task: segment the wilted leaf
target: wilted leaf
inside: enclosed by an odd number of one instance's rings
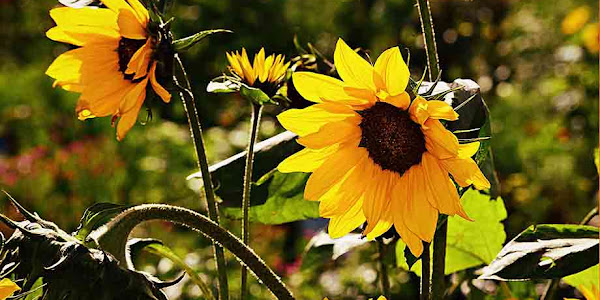
[[[250,221],[266,224],[281,224],[301,220],[319,217],[318,202],[305,200],[303,196],[304,187],[309,176],[307,173],[296,173],[286,174],[275,171],[274,174],[257,187],[267,186],[267,201],[263,204],[250,207],[249,214]],[[236,219],[241,219],[241,208],[225,208],[224,211],[225,216]]]
[[[507,215],[502,199],[491,200],[489,195],[482,194],[475,190],[468,190],[460,199],[466,212],[473,221],[468,221],[458,216],[448,217],[447,250],[445,272],[449,274],[473,267],[487,264],[493,260],[495,256],[501,249],[506,236],[501,221],[505,219]],[[421,260],[417,261],[407,253],[406,246],[400,239],[396,247],[396,260],[399,267],[412,271],[420,277],[421,271]],[[411,262],[415,263],[409,268]]]
[[[214,299],[211,289],[208,286],[200,277],[198,273],[168,247],[163,245],[161,241],[154,239],[140,239],[136,238],[128,241],[128,245],[130,253],[134,257],[138,255],[143,250],[158,256],[166,258],[172,261],[176,265],[187,273],[191,281],[195,283],[201,290],[205,299]]]
[[[174,49],[178,52],[186,51],[187,50],[205,38],[213,34],[218,33],[232,33],[232,31],[224,29],[215,29],[213,30],[208,30],[202,31],[190,36],[180,39],[173,41],[173,45]]]
[[[544,279],[559,278],[582,271],[598,263],[598,238],[599,232],[597,227],[581,225],[536,225],[529,227],[506,245],[491,264],[485,268],[479,279],[513,280]]]
[[[225,78],[224,77],[223,81],[218,80],[222,78],[217,78],[213,80],[207,85],[206,91],[210,93],[229,93],[236,92],[240,89],[240,85],[239,84]]]
[[[126,206],[117,204],[109,203],[96,203],[86,209],[83,214],[78,227],[77,226],[75,237],[80,240],[84,241],[88,234],[93,230],[102,225],[109,220],[114,216],[128,208]]]

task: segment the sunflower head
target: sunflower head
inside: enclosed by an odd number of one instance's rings
[[[244,83],[251,87],[258,88],[270,97],[274,96],[280,87],[290,63],[285,61],[285,56],[279,54],[277,55],[273,54],[266,57],[264,47],[254,57],[252,65],[244,47],[241,52],[237,52],[226,53],[229,64],[230,71]]]
[[[361,57],[340,38],[334,53],[334,63],[341,80],[313,72],[295,72],[291,78],[301,97],[316,103],[304,109],[290,109],[280,114],[277,118],[285,128],[299,135],[297,142],[306,148],[281,162],[277,169],[282,172],[311,172],[304,191],[304,199],[320,202],[319,211],[321,216],[330,219],[328,231],[332,238],[340,237],[366,223],[363,233],[369,240],[378,237],[394,227],[416,257],[423,251],[423,241],[432,242],[439,214],[467,216],[461,205],[455,183],[462,187],[473,186],[479,190],[491,187],[472,158],[479,148],[479,142],[460,144],[456,136],[445,127],[443,121],[455,121],[459,117],[452,107],[443,101],[426,99],[413,93],[409,85],[410,73],[397,46],[384,51],[373,65]]]

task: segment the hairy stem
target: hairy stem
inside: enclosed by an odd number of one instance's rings
[[[385,262],[384,263],[385,251],[385,245],[382,239],[377,239],[378,255],[379,253],[378,258],[380,266],[380,276],[382,289],[382,293],[387,299],[391,299],[390,296],[390,287],[388,274]]]
[[[244,245],[249,245],[249,216],[250,196],[252,179],[254,156],[254,145],[255,145],[259,129],[260,119],[262,111],[262,105],[252,102],[252,112],[250,128],[249,140],[246,153],[246,157],[245,172],[243,186],[242,211],[243,218],[242,221],[242,237]],[[241,299],[243,300],[247,298],[248,291],[247,278],[247,268],[242,265],[241,278]]]
[[[553,279],[548,281],[547,285],[546,285],[542,295],[540,299],[543,300],[554,299],[554,295],[555,289],[556,289],[561,278],[555,278]],[[598,214],[598,205],[590,210],[582,220],[579,225],[584,225],[588,223],[594,216]]]
[[[417,0],[417,3],[424,40],[426,53],[429,72],[429,80],[432,81],[436,79],[440,71],[439,62],[437,51],[437,48],[435,40],[435,35],[431,13],[430,9],[429,0]]]
[[[181,86],[177,80],[176,76],[174,76],[174,83],[181,89],[180,96],[183,101],[185,111],[187,116],[191,134],[197,156],[198,166],[202,174],[208,210],[208,214],[211,220],[219,225],[219,217],[210,172],[203,139],[202,131],[194,96],[191,90],[190,82],[182,62],[176,53],[175,58],[182,73],[185,81],[185,86]],[[218,280],[219,300],[225,300],[229,299],[228,286],[224,253],[222,246],[217,243],[213,242],[214,253],[218,275]]]
[[[423,244],[424,248],[421,257],[422,266],[422,270],[420,286],[420,300],[432,300],[431,296],[430,279],[431,279],[430,272],[431,268],[430,251],[430,244],[425,242]]]
[[[433,241],[433,255],[432,262],[433,266],[432,277],[432,299],[443,299],[444,297],[446,288],[445,283],[445,263],[446,253],[448,224],[447,219],[448,215],[441,215],[439,216],[441,222],[436,231]]]
[[[142,222],[153,220],[164,220],[187,227],[204,235],[233,253],[243,264],[247,266],[258,279],[279,299],[295,299],[281,280],[252,249],[243,244],[238,238],[205,216],[186,208],[162,204],[143,204],[131,208],[118,215],[108,223],[96,239],[103,250],[112,254],[120,261],[125,261],[126,242],[131,231]]]

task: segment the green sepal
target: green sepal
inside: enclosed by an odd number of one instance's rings
[[[259,105],[263,105],[269,103],[273,104],[277,104],[278,103],[273,100],[265,93],[260,89],[256,88],[250,87],[244,84],[241,84],[240,89],[240,95],[249,100]]]
[[[215,29],[209,30],[202,31],[190,36],[173,41],[173,48],[178,52],[186,51],[199,42],[210,35],[217,33],[232,33],[232,31],[224,29]]]

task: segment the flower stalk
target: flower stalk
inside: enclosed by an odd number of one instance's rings
[[[382,239],[378,237],[377,242],[378,252],[378,256],[380,267],[380,277],[382,288],[382,293],[386,298],[390,298],[390,291],[389,278],[386,265],[384,261],[385,255],[385,245]]]
[[[445,291],[445,263],[446,251],[447,229],[446,215],[440,215],[440,222],[433,239],[433,254],[431,279],[429,277],[429,244],[427,244],[421,258],[423,267],[421,281],[422,279],[422,294],[421,299],[443,299]],[[429,80],[433,82],[440,74],[439,60],[437,52],[433,22],[431,14],[429,0],[417,0],[417,5],[421,24],[425,47],[429,72]],[[431,290],[425,289],[424,286],[428,285],[431,280]]]
[[[243,185],[242,208],[242,240],[245,245],[248,245],[250,232],[249,231],[249,218],[250,196],[252,179],[254,156],[254,145],[255,145],[259,129],[260,120],[263,106],[252,101],[251,100],[252,107],[252,111],[250,129],[249,140],[246,153],[246,158],[244,180]],[[246,299],[248,295],[247,272],[248,268],[242,265],[241,278],[241,299]]]
[[[203,181],[207,204],[209,217],[215,224],[219,225],[219,217],[210,172],[203,139],[201,125],[196,107],[195,100],[187,74],[181,60],[176,53],[175,58],[183,76],[185,86],[181,86],[177,80],[176,76],[173,77],[175,83],[181,91],[180,96],[183,102],[187,117],[193,142],[196,151],[198,166],[202,174]],[[223,247],[218,243],[213,240],[213,245],[216,262],[216,266],[218,274],[218,282],[219,300],[229,300],[228,285]]]

